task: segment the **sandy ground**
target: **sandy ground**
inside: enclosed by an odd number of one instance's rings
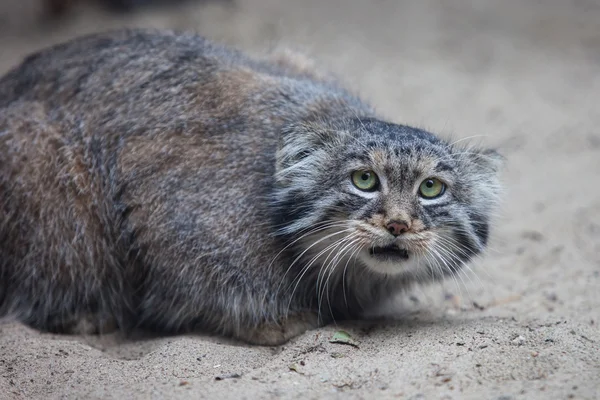
[[[130,16],[108,15],[100,10],[81,8],[59,24],[38,29],[3,30],[0,40],[0,72],[6,71],[26,53],[77,34],[122,26],[145,26],[192,29],[214,39],[256,53],[285,44],[308,52],[374,103],[390,119],[496,146],[507,158],[505,203],[497,220],[489,253],[473,265],[473,271],[439,286],[417,289],[403,301],[396,321],[339,324],[308,333],[279,348],[248,347],[219,338],[196,335],[163,338],[73,337],[42,334],[15,323],[0,324],[0,399],[107,398],[280,398],[529,399],[600,399],[600,130],[600,4],[595,1],[393,1],[305,0],[301,1],[239,0],[233,2],[198,3],[170,10],[150,10]],[[338,329],[345,329],[360,343],[358,348],[328,342]]]

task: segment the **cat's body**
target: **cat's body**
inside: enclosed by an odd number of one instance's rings
[[[371,108],[299,59],[283,57],[257,62],[237,52],[216,46],[197,36],[143,31],[125,31],[83,38],[30,57],[0,81],[0,314],[14,316],[38,328],[56,331],[101,330],[113,320],[122,328],[141,326],[170,331],[205,329],[256,343],[277,344],[331,318],[356,317],[415,281],[436,279],[453,272],[486,246],[489,214],[497,191],[496,158],[491,152],[458,149],[421,130],[380,122]],[[421,181],[435,175],[445,183],[445,191],[431,200],[418,196]],[[426,253],[436,240],[437,252]],[[366,188],[374,175],[377,186]]]

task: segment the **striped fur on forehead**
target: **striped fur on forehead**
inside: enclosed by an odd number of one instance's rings
[[[397,157],[407,157],[426,154],[437,155],[445,154],[449,146],[444,140],[426,131],[416,128],[371,119],[367,120],[360,119],[353,121],[353,128],[352,132],[357,140],[361,142],[367,148],[380,148],[385,149],[392,153]]]

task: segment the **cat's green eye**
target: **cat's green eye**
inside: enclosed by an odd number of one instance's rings
[[[352,173],[351,178],[354,185],[359,189],[363,191],[373,191],[377,189],[379,184],[379,180],[377,176],[373,171],[369,170],[357,170]]]
[[[440,196],[444,193],[445,189],[445,184],[437,178],[428,178],[420,184],[419,190],[419,194],[424,198],[429,199],[435,198]]]

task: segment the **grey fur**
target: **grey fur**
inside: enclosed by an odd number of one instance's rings
[[[498,193],[499,157],[494,151],[454,146],[423,130],[383,122],[369,106],[314,69],[302,57],[283,55],[259,61],[191,34],[130,30],[86,37],[34,54],[0,81],[0,314],[13,315],[39,329],[64,332],[105,331],[113,322],[123,330],[139,326],[175,332],[200,328],[259,344],[277,344],[332,318],[360,317],[365,311],[414,282],[438,279],[455,272],[486,246],[490,218]],[[363,168],[373,169],[381,179],[380,190],[369,193],[359,191],[351,184],[351,172]],[[428,202],[417,195],[418,183],[433,175],[447,183],[445,195]],[[408,250],[408,262],[387,262],[370,255],[368,249],[394,243]],[[396,238],[385,228],[389,219],[403,219],[412,230]]]

